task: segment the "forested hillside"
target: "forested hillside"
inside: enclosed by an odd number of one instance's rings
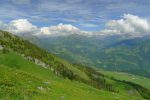
[[[101,50],[103,51],[96,54],[98,54],[97,59],[99,59],[99,64],[96,66],[101,66],[105,69],[109,70],[120,71],[136,74],[145,76],[150,77],[150,40],[148,39],[142,40],[136,39],[134,40],[127,40],[120,42],[117,43],[112,45],[108,48]]]
[[[5,31],[0,31],[0,74],[0,99],[20,99],[26,99],[30,98],[34,100],[39,99],[47,100],[47,98],[57,100],[61,99],[74,100],[79,99],[83,100],[86,99],[93,100],[98,100],[101,98],[104,100],[114,100],[118,99],[127,100],[142,100],[143,98],[148,99],[150,98],[150,90],[137,84],[126,81],[118,80],[114,78],[108,77],[103,74],[95,69],[87,67],[77,64],[73,65],[64,60],[57,57],[29,42],[19,37]]]

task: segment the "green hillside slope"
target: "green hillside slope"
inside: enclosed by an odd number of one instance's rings
[[[76,99],[83,100],[99,100],[100,98],[103,100],[114,100],[118,99],[127,100],[142,100],[141,96],[138,93],[134,94],[138,97],[131,96],[127,98],[125,92],[117,94],[119,93],[108,92],[103,90],[99,90],[92,87],[76,81],[71,81],[67,79],[63,79],[58,77],[55,75],[50,71],[40,66],[35,65],[35,64],[24,59],[18,55],[13,53],[9,53],[11,54],[5,54],[0,56],[1,57],[0,74],[0,99],[18,100],[23,99],[28,100],[29,98],[33,100],[58,100],[62,98],[66,100],[78,100]],[[125,86],[129,88],[126,84]],[[13,61],[16,60],[15,62]]]
[[[36,46],[21,38],[4,31],[0,31],[0,74],[1,72],[0,79],[0,98],[9,100],[12,99],[26,99],[30,98],[34,100],[38,99],[41,100],[49,100],[47,99],[58,100],[62,99],[69,100],[78,100],[76,99],[83,100],[100,100],[98,99],[107,100],[114,100],[118,99],[125,100],[140,100],[144,98],[149,100],[150,96],[150,91],[144,87],[142,87],[139,85],[110,78],[106,76],[94,69],[78,65],[73,65],[51,54],[44,50],[43,50]]]
[[[119,80],[124,80],[132,82],[140,85],[149,89],[150,89],[150,85],[149,82],[150,84],[150,79],[148,78],[137,75],[125,73],[123,72],[118,72],[106,71],[102,71],[102,70],[99,72],[103,73],[103,74],[108,76],[111,77],[115,78]]]

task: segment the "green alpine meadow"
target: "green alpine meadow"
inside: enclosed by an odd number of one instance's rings
[[[0,0],[0,100],[150,100],[150,9],[150,0]]]
[[[40,100],[49,100],[53,99],[60,100],[58,99],[75,100],[83,100],[87,99],[92,100],[92,99],[96,100],[103,99],[114,100],[118,99],[127,100],[142,100],[150,98],[150,87],[148,86],[148,82],[150,82],[150,79],[147,79],[147,83],[143,84],[143,83],[138,82],[130,80],[127,78],[119,78],[118,75],[113,74],[111,75],[112,72],[105,72],[98,69],[92,68],[78,64],[72,64],[66,61],[61,59],[56,56],[21,38],[8,32],[4,31],[0,31],[0,35],[1,39],[0,42],[1,46],[0,57],[0,69],[1,67],[0,74],[0,98],[5,100],[18,100],[22,99]],[[139,78],[138,76],[134,76],[135,78]],[[128,74],[124,76],[128,77]],[[115,73],[118,74],[120,73]]]

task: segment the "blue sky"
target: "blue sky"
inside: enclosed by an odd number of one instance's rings
[[[116,20],[118,19],[125,14],[132,14],[140,17],[145,18],[148,20],[150,19],[150,0],[0,0],[0,20],[6,23],[12,21],[10,20],[22,19],[26,19],[28,20],[35,25],[39,27],[47,26],[56,25],[60,23],[69,24],[73,25],[83,30],[90,31],[97,31],[102,29],[105,28],[105,23],[109,21],[110,20]]]

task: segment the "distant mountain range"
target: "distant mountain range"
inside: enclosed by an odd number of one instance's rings
[[[73,35],[62,36],[58,37],[45,37],[39,36],[41,37],[36,36],[22,35],[24,38],[36,44],[54,54],[73,63],[79,63],[88,66],[96,67],[102,69],[113,71],[119,71],[137,74],[145,76],[150,77],[150,36],[136,37],[132,37],[128,35],[121,35],[101,36],[85,36],[77,34],[73,34]]]

